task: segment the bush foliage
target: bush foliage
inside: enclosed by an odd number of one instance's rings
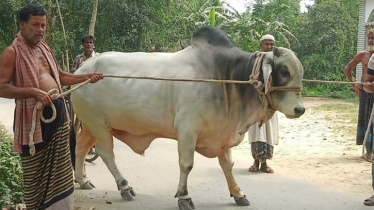
[[[4,127],[0,125],[0,207],[9,206],[13,206],[18,203],[21,203],[23,199],[23,186],[22,169],[20,161],[20,157],[18,153],[13,152],[13,147],[12,142],[10,136],[6,134]]]

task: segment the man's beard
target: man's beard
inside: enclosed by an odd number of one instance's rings
[[[373,45],[371,46],[367,46],[366,50],[372,52],[374,52],[374,46]]]

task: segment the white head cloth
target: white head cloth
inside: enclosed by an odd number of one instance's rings
[[[260,40],[261,43],[263,40],[273,40],[271,41],[275,42],[275,40],[274,36],[273,36],[269,34],[265,34],[267,35],[263,35]]]

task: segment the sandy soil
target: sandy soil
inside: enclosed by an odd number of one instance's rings
[[[336,99],[316,98],[304,98],[304,104],[307,110],[305,114],[298,119],[287,119],[283,114],[279,114],[279,125],[280,139],[279,144],[275,147],[273,160],[269,160],[269,165],[274,169],[275,173],[279,173],[286,174],[290,177],[322,185],[325,187],[337,188],[346,191],[372,194],[371,183],[371,164],[361,158],[362,150],[362,146],[358,146],[355,141],[358,103],[351,103]],[[250,160],[248,138],[243,143],[234,149],[234,155],[238,158],[248,157]]]

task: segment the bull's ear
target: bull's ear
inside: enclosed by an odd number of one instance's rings
[[[272,86],[272,65],[267,61],[266,60],[263,64],[263,69],[262,67],[264,80],[265,86],[265,94],[267,94]]]
[[[273,47],[273,55],[277,57],[280,57],[282,53],[282,50],[277,47]]]

